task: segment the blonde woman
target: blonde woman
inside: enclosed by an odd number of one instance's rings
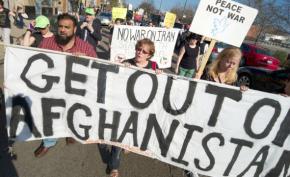
[[[230,85],[236,85],[236,82],[238,77],[237,73],[242,55],[242,54],[239,48],[231,47],[225,49],[220,53],[219,54],[217,58],[209,67],[204,73],[201,78],[201,79],[215,82]],[[248,88],[244,85],[239,88],[243,91],[244,91],[248,89]]]

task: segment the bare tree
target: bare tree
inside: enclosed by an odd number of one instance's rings
[[[110,0],[110,4],[111,8],[114,7],[119,7],[120,5],[119,0]]]
[[[144,0],[139,6],[139,8],[145,9],[143,10],[147,13],[155,13],[156,11],[156,7],[155,9],[154,2],[151,0]]]
[[[279,3],[275,0],[241,0],[242,3],[257,9],[259,11],[254,23],[258,28],[258,34],[256,39],[256,43],[268,30],[274,31],[277,31],[290,33],[290,23],[289,14],[290,6],[288,0],[280,0]]]
[[[195,11],[196,8],[192,6],[187,6],[185,7],[181,5],[177,5],[171,9],[171,12],[176,14],[177,16],[177,20],[178,18],[181,22],[189,24],[191,23],[194,15]]]

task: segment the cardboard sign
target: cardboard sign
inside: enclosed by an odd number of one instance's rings
[[[112,17],[113,21],[118,18],[122,19],[126,19],[127,12],[127,8],[121,8],[113,7],[112,12]]]
[[[130,59],[135,57],[135,46],[138,40],[146,38],[150,39],[154,42],[155,46],[155,53],[151,60],[157,62],[159,68],[167,68],[171,67],[171,62],[174,50],[175,45],[178,35],[179,29],[153,28],[137,26],[125,26],[119,25],[114,28],[112,39],[111,50],[111,56],[110,60],[113,61],[120,60],[118,59],[123,58]]]
[[[208,37],[212,38],[219,41],[239,47],[243,41],[255,18],[258,12],[257,10],[234,1],[228,0],[200,0],[198,7],[190,28],[190,31]]]
[[[48,138],[72,137],[83,143],[103,142],[108,144],[113,143],[138,153],[143,152],[143,154],[175,166],[209,176],[248,177],[285,177],[290,175],[289,165],[290,153],[290,109],[290,102],[288,97],[249,90],[242,93],[238,88],[210,82],[174,79],[164,74],[158,75],[144,71],[123,67],[99,60],[92,60],[48,52],[33,51],[11,47],[7,47],[5,58],[5,100],[8,136],[17,140],[25,141]]]
[[[165,17],[164,22],[164,26],[168,28],[173,28],[176,18],[176,14],[168,12],[167,11]]]

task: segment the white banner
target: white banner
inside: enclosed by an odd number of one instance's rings
[[[107,143],[116,142],[126,148],[130,147],[136,152],[141,152],[151,157],[178,167],[197,172],[201,174],[218,177],[224,176],[237,177],[285,177],[290,175],[289,167],[290,151],[289,130],[290,120],[290,102],[288,98],[277,95],[250,90],[243,93],[237,88],[205,81],[191,81],[179,79],[175,80],[165,74],[157,75],[108,63],[102,63],[97,60],[91,60],[47,52],[32,51],[18,48],[7,47],[5,59],[5,95],[8,133],[11,138],[24,141],[55,137],[73,137],[83,143],[103,142]]]
[[[174,50],[175,45],[178,35],[179,29],[173,29],[159,28],[155,27],[153,28],[138,26],[130,26],[116,25],[113,32],[111,48],[111,61],[119,60],[119,58],[123,58],[130,59],[135,57],[135,45],[139,39],[148,38],[154,42],[155,46],[155,54],[151,60],[157,62],[159,68],[167,68],[171,67],[171,62]]]
[[[197,10],[191,25],[190,30],[191,31],[198,34],[215,39],[222,42],[230,44],[235,46],[240,47],[256,16],[258,12],[257,10],[231,0],[200,0]]]

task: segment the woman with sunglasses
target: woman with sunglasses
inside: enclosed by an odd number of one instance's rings
[[[25,34],[22,43],[22,45],[25,46],[30,47],[28,46],[34,47],[38,47],[44,37],[45,38],[51,37],[54,35],[50,30],[50,23],[49,19],[45,16],[41,15],[36,18],[35,21],[31,22],[30,25]]]
[[[149,39],[148,38],[144,38],[144,39],[137,41],[137,43],[135,46],[135,56],[133,59],[129,59],[122,62],[126,64],[127,65],[132,65],[141,68],[157,70],[157,64],[154,62],[150,60],[154,54],[155,52],[155,46],[153,42]]]
[[[155,51],[155,46],[153,42],[149,39],[145,38],[144,39],[137,41],[137,43],[135,46],[135,57],[132,59],[125,60],[121,63],[124,63],[126,67],[127,66],[131,66],[132,65],[140,68],[151,69],[155,70],[157,73],[161,73],[163,71],[157,69],[157,66],[155,62],[150,61],[150,58],[154,55]],[[118,177],[119,175],[118,169],[120,165],[120,157],[122,149],[118,147],[112,145],[111,149],[110,158],[109,158],[106,171],[110,173],[110,177]],[[99,148],[102,149],[106,149],[107,145],[103,144],[99,144]],[[119,59],[115,61],[120,61]]]

